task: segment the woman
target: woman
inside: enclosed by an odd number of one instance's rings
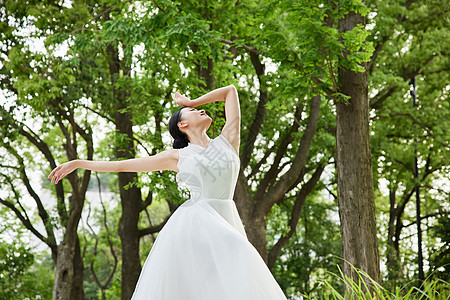
[[[170,218],[159,234],[144,265],[132,299],[139,300],[240,300],[287,299],[257,251],[248,241],[235,204],[232,199],[239,172],[240,114],[238,95],[235,87],[231,85],[210,92],[195,100],[191,100],[177,92],[173,97],[174,101],[182,107],[169,120],[169,130],[174,139],[174,149],[167,150],[153,156],[114,162],[100,162],[77,160],[68,162],[55,168],[49,176],[55,184],[77,168],[108,172],[146,172],[162,170],[172,170],[177,172],[176,178],[179,183],[187,186],[190,192],[190,199],[180,206]],[[225,101],[225,110],[226,122],[219,136],[211,140],[206,133],[212,120],[203,110],[193,108],[213,101]]]

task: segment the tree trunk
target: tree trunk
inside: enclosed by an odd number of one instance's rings
[[[133,172],[119,172],[118,176],[122,211],[121,217],[119,223],[119,236],[121,240],[122,254],[122,265],[121,272],[122,276],[121,285],[121,299],[128,300],[131,298],[138,280],[141,270],[139,251],[139,240],[138,223],[142,199],[141,190],[135,184],[137,181],[137,173]],[[126,56],[120,61],[119,54],[118,45],[112,43],[107,45],[106,49],[114,99],[116,105],[115,108],[114,118],[117,134],[115,149],[117,159],[130,159],[135,158],[135,149],[134,145],[132,113],[129,102],[129,92],[124,88],[116,88],[115,84],[121,76],[130,76],[131,68],[131,58]],[[105,20],[109,20],[109,14],[104,15]]]
[[[267,242],[266,231],[266,216],[262,214],[258,214],[246,220],[252,220],[246,223],[252,225],[245,227],[248,239],[252,244],[256,248],[267,265],[268,261]]]
[[[357,282],[359,277],[349,263],[365,272],[376,281],[380,282],[379,252],[376,232],[375,209],[373,190],[373,180],[370,144],[368,86],[367,71],[356,73],[340,66],[339,71],[339,78],[340,92],[351,97],[348,104],[340,100],[337,104],[337,130],[336,134],[337,154],[338,200],[344,258],[343,269],[344,275],[350,277]],[[352,29],[358,25],[364,23],[364,17],[351,11],[345,18],[339,21],[339,29],[341,33]],[[369,280],[365,279],[367,286],[372,286]],[[346,290],[346,295],[350,291]]]
[[[82,258],[81,254],[81,250],[78,235],[76,235],[73,260],[73,275],[72,288],[70,294],[70,299],[77,300],[84,300],[83,278],[84,280],[84,267]]]
[[[123,188],[136,180],[136,173],[119,173],[120,196],[121,196],[122,215],[119,222],[119,234],[122,246],[122,284],[121,299],[125,300],[129,300],[133,293],[141,271],[139,252],[139,237],[138,230],[139,210],[141,199],[141,194],[140,189],[133,187],[126,190]]]
[[[84,201],[84,197],[78,198],[79,194],[78,191],[74,191],[74,195],[71,196],[69,200],[73,206],[73,209],[70,215],[63,241],[58,246],[58,251],[54,284],[52,296],[53,300],[84,300],[83,283],[83,264],[80,251],[80,246],[77,231],[79,221],[81,217],[81,212]]]
[[[389,285],[392,287],[397,286],[399,280],[402,276],[400,257],[398,246],[398,240],[396,240],[396,220],[398,219],[399,209],[396,209],[396,189],[392,189],[394,190],[390,190],[389,196],[390,204],[390,211],[388,225],[387,251],[386,255],[387,259],[386,266],[387,266],[388,276]]]
[[[130,299],[133,293],[141,271],[139,252],[139,240],[138,223],[142,199],[141,190],[135,184],[137,181],[137,174],[133,172],[120,172],[118,176],[119,178],[119,183],[122,213],[119,223],[119,235],[121,240],[122,250],[122,266],[121,299],[126,300]],[[128,109],[126,113],[121,113],[122,110],[126,110],[127,104],[124,95],[119,96],[115,117],[115,123],[118,133],[126,137],[117,147],[115,156],[119,159],[130,159],[135,157],[135,153],[133,141],[132,122],[132,114]]]
[[[63,241],[58,246],[58,260],[57,258],[55,277],[53,291],[53,300],[61,300],[65,299],[70,300],[84,300],[83,285],[83,264],[80,253],[78,236],[75,241],[69,241],[71,242]]]
[[[66,299],[70,299],[71,288],[72,284],[73,271],[73,267],[72,260],[73,262],[74,251],[72,243],[66,241],[62,241],[58,246],[58,257],[56,265],[55,277],[53,291],[53,300]]]

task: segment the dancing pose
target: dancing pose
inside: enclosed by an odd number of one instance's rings
[[[153,156],[113,162],[104,162],[76,160],[65,163],[54,169],[49,176],[55,184],[77,168],[108,172],[146,172],[162,170],[172,170],[177,172],[176,179],[179,184],[187,186],[190,192],[190,199],[181,205],[173,214],[160,232],[143,267],[132,300],[272,300],[287,299],[257,251],[248,240],[233,199],[234,192],[239,172],[240,114],[238,94],[234,86],[230,85],[210,92],[193,101],[177,92],[172,96],[175,102],[183,107],[172,115],[169,122],[169,130],[174,140],[173,145],[174,149],[167,150]],[[211,140],[206,133],[212,120],[204,111],[195,109],[196,106],[215,101],[225,101],[225,110],[226,122],[220,135]]]

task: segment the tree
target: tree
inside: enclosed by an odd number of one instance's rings
[[[59,163],[55,157],[65,157],[70,161],[84,154],[85,158],[92,159],[93,152],[92,133],[91,127],[87,124],[78,123],[76,91],[70,88],[75,79],[73,75],[75,67],[72,61],[63,59],[53,54],[51,47],[46,47],[41,53],[29,48],[27,39],[13,31],[27,29],[39,34],[52,24],[35,22],[28,12],[38,17],[41,12],[31,9],[27,11],[23,6],[13,1],[2,3],[1,11],[2,15],[1,20],[6,33],[2,37],[2,55],[5,59],[1,67],[1,88],[8,91],[8,102],[0,105],[1,125],[1,147],[6,154],[5,158],[9,163],[2,166],[1,185],[10,192],[7,197],[0,199],[1,203],[13,211],[17,217],[28,230],[49,247],[56,267],[53,295],[54,299],[83,299],[83,264],[80,253],[80,247],[77,232],[91,171],[70,174],[66,186],[60,183],[55,188],[57,218],[52,216],[53,205],[46,203],[45,196],[39,192],[29,176],[30,171],[40,167],[47,174]],[[32,212],[23,203],[24,199],[18,189],[25,189],[33,200],[42,225],[40,230],[32,219]],[[35,124],[26,124],[29,117],[35,120]],[[45,164],[33,158],[39,157]],[[54,6],[47,6],[51,12]]]
[[[7,158],[10,164],[1,166],[3,170],[0,183],[8,190],[10,195],[6,198],[0,198],[0,203],[11,209],[26,228],[51,249],[53,259],[56,265],[55,282],[53,293],[53,297],[59,299],[83,299],[83,293],[82,285],[83,279],[83,265],[80,254],[80,249],[77,231],[89,178],[90,172],[85,170],[81,179],[76,172],[68,176],[70,187],[72,194],[68,197],[69,207],[66,206],[64,188],[61,182],[56,188],[58,220],[56,222],[51,218],[51,214],[44,204],[43,197],[37,192],[30,179],[27,172],[35,166],[32,153],[37,151],[42,159],[46,159],[50,168],[46,168],[47,172],[56,167],[56,161],[48,140],[48,127],[36,132],[15,117],[19,114],[16,109],[7,110],[4,106],[0,106],[2,137],[1,147],[8,154]],[[48,99],[40,99],[41,101],[31,98],[33,102],[29,104],[26,100],[30,94],[40,92],[42,87],[28,82],[28,76],[16,78],[19,83],[19,87],[30,87],[26,90],[17,90],[18,106],[49,104],[50,120],[59,124],[59,128],[66,139],[64,146],[66,154],[69,159],[75,159],[79,154],[76,146],[80,136],[86,143],[87,158],[92,158],[92,133],[75,122],[73,107],[68,103],[66,107],[62,102],[67,99],[60,98],[60,106]],[[34,201],[46,234],[41,233],[30,218],[30,213],[23,204],[23,199],[19,191],[19,187],[26,189]],[[62,240],[59,244],[56,239],[58,227],[62,229]],[[24,66],[23,61],[15,61],[19,65]],[[54,83],[54,79],[48,81],[41,84]],[[44,167],[38,162],[37,166]],[[64,148],[60,143],[59,147]]]
[[[382,202],[378,206],[388,214],[386,256],[388,285],[400,286],[409,279],[405,272],[405,264],[410,264],[409,259],[402,258],[401,239],[403,230],[413,224],[415,217],[410,216],[409,207],[414,185],[419,184],[421,193],[421,201],[426,210],[423,217],[431,221],[446,212],[442,208],[442,199],[446,198],[446,191],[437,186],[436,180],[443,176],[448,165],[448,125],[440,120],[448,120],[447,100],[448,73],[449,63],[447,45],[441,45],[440,41],[448,36],[448,20],[444,17],[448,10],[448,6],[442,7],[440,1],[385,1],[379,2],[367,1],[373,15],[371,21],[374,27],[368,39],[374,43],[375,50],[369,63],[369,74],[373,131],[372,142],[375,183],[386,181],[389,194],[383,202],[387,203],[385,209]],[[418,108],[413,108],[409,82],[415,76],[417,84]],[[414,179],[414,156],[419,160],[419,181]],[[403,224],[407,219],[409,224]],[[429,230],[423,230],[425,235]],[[418,144],[413,143],[417,138]]]
[[[347,101],[339,101],[336,105],[336,117],[337,121],[336,136],[336,161],[338,184],[338,199],[341,224],[341,232],[343,244],[344,274],[357,281],[359,277],[353,267],[364,270],[375,282],[381,282],[379,261],[380,262],[376,227],[371,154],[370,145],[369,118],[368,84],[367,71],[358,72],[349,68],[342,61],[338,73],[339,92],[349,97]],[[364,17],[358,12],[349,12],[343,19],[339,20],[339,31],[343,36],[347,33],[353,31],[365,23]],[[374,286],[369,279],[365,278],[366,283],[369,288],[368,293]],[[347,60],[350,54],[344,49],[343,61]]]

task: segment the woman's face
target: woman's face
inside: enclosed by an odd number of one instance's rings
[[[211,117],[208,116],[204,110],[198,110],[192,107],[186,107],[181,110],[181,123],[184,123],[188,125],[191,129],[194,128],[198,127],[203,128],[206,130],[208,129],[212,121]]]

